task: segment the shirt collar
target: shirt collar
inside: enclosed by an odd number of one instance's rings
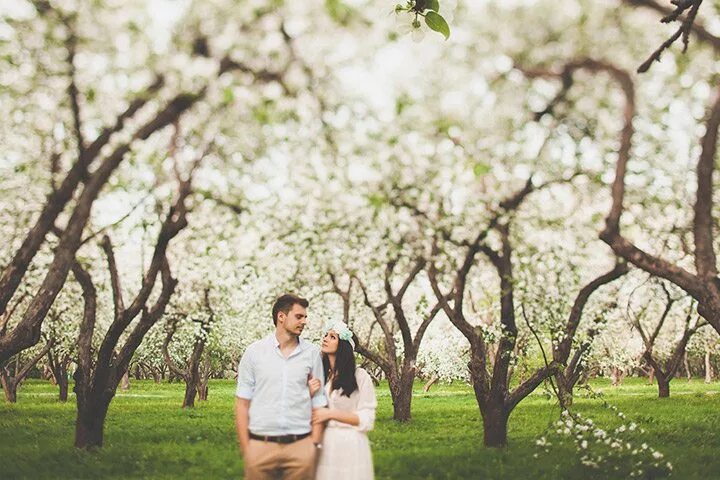
[[[266,338],[266,341],[273,347],[279,349],[280,344],[275,335],[275,332],[271,332]],[[299,337],[299,342],[296,348],[296,352],[301,352],[305,350],[311,343]]]

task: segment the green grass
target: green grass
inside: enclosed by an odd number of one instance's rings
[[[73,398],[65,405],[57,401],[55,388],[44,382],[28,381],[19,392],[17,405],[0,404],[0,479],[87,478],[242,478],[242,463],[237,452],[232,413],[234,383],[230,381],[211,382],[209,401],[191,410],[181,410],[182,385],[134,381],[130,392],[118,394],[111,405],[106,425],[104,449],[92,454],[73,449],[75,410]],[[397,424],[391,420],[392,406],[386,387],[379,387],[376,429],[370,433],[377,479],[393,479],[614,478],[609,474],[592,470],[579,464],[580,455],[571,443],[554,441],[547,453],[534,443],[558,417],[558,409],[552,401],[537,393],[521,403],[510,418],[509,446],[502,451],[483,449],[480,417],[471,389],[464,385],[438,385],[425,395],[418,384],[413,403],[413,420],[408,424]],[[671,385],[671,398],[658,400],[656,386],[646,386],[642,380],[630,379],[621,388],[614,388],[601,379],[592,383],[595,391],[604,393],[603,399],[623,412],[645,432],[636,431],[627,437],[631,442],[646,443],[662,452],[673,465],[673,477],[685,479],[720,478],[720,393],[720,384],[706,385],[700,381],[675,380]],[[620,424],[620,419],[599,399],[577,398],[574,410],[593,419],[597,425],[609,430]]]

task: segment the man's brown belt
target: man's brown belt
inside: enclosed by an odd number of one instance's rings
[[[276,436],[272,436],[258,435],[250,432],[249,437],[251,439],[263,441],[267,442],[271,442],[283,444],[289,444],[308,437],[311,433],[299,434],[293,434]]]

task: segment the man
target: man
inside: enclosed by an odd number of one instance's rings
[[[311,480],[314,476],[317,451],[321,448],[322,426],[311,424],[312,410],[327,406],[327,400],[322,388],[311,397],[307,380],[312,377],[319,379],[324,385],[324,375],[320,351],[318,347],[299,338],[307,322],[306,310],[309,303],[306,299],[290,294],[285,294],[278,298],[273,306],[272,313],[275,329],[273,333],[249,346],[239,364],[235,406],[236,426],[240,446],[245,462],[245,477],[250,480],[282,478],[288,480]]]

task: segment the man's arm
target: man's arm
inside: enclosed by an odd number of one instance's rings
[[[246,351],[241,360],[238,366],[238,374],[235,405],[235,421],[239,444],[243,455],[246,453],[249,440],[249,409],[251,400],[254,396],[255,382],[255,378],[253,364],[250,351]]]
[[[249,441],[249,412],[250,400],[244,398],[236,397],[235,404],[235,422],[239,444],[242,454],[245,455]]]
[[[321,444],[322,442],[325,427],[325,423],[313,423],[312,426],[311,436],[313,443],[317,444]]]

